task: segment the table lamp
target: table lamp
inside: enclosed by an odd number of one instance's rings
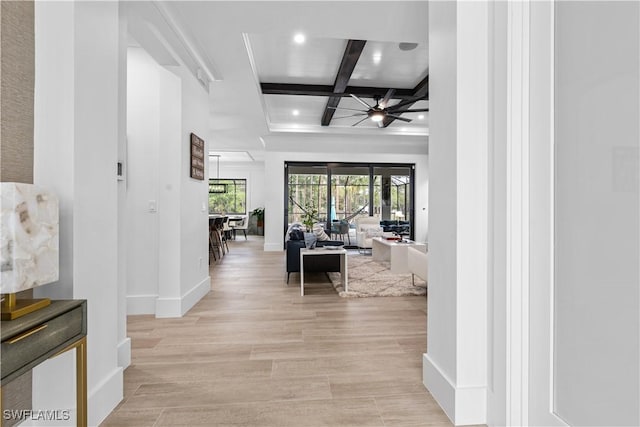
[[[1,210],[0,221],[0,292],[3,298],[1,313],[1,320],[12,320],[47,306],[50,302],[49,298],[41,299],[16,299],[16,293],[56,281],[59,277],[59,206],[57,197],[49,191],[31,184],[8,182],[1,182],[0,187],[0,206]]]

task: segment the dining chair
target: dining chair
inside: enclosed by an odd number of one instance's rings
[[[226,247],[226,252],[229,252],[228,241],[230,237],[231,233],[231,229],[229,226],[229,216],[224,216],[222,222],[219,232],[220,230],[220,236],[222,244],[223,251],[223,255],[225,253],[225,249]]]
[[[246,232],[247,232],[249,220],[248,222],[248,216],[243,216],[242,218],[242,222],[241,222],[233,227],[234,233],[234,237],[238,230],[240,230],[244,233],[245,240],[247,240],[247,236]]]
[[[209,218],[209,244],[210,252],[213,256],[215,261],[222,256],[220,252],[219,233],[218,235],[216,220],[219,218]]]

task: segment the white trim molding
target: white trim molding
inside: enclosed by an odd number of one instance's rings
[[[507,332],[506,337],[507,361],[506,425],[526,425],[528,418],[528,401],[529,307],[529,184],[529,99],[530,83],[529,68],[530,46],[530,1],[508,2],[507,47],[507,208],[507,250],[506,279],[507,307],[506,318]]]
[[[91,390],[89,390],[88,401],[88,425],[95,426],[100,425],[115,408],[123,398],[123,368],[118,366],[108,377],[104,379]]]
[[[211,280],[210,276],[208,276],[180,297],[170,298],[156,298],[155,313],[157,318],[172,318],[181,317],[186,313],[201,299],[211,290]]]
[[[117,349],[118,359],[118,364],[121,368],[126,369],[131,363],[131,338],[127,337],[121,341],[118,345]]]
[[[145,295],[126,295],[127,310],[126,311],[127,315],[155,314],[157,294],[147,294]]]
[[[477,424],[477,419],[486,419],[487,402],[486,401],[486,385],[472,386],[457,386],[430,357],[426,352],[423,356],[423,384],[431,393],[445,413],[456,426]]]

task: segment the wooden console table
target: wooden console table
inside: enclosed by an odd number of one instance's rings
[[[2,321],[0,325],[1,341],[1,361],[0,370],[1,374],[0,391],[0,426],[3,425],[2,397],[1,386],[10,382],[33,368],[42,362],[72,349],[76,349],[76,383],[77,427],[87,427],[87,369],[86,346],[87,324],[87,305],[86,300],[52,300],[50,305],[27,315],[11,321]]]

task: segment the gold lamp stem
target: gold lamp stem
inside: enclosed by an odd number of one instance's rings
[[[4,321],[9,320],[13,320],[47,306],[51,303],[49,298],[39,299],[25,299],[17,300],[17,293],[8,293],[4,295],[4,300],[1,311],[1,319]]]
[[[16,304],[16,294],[14,293],[8,293],[10,294],[5,294],[4,299],[4,310],[2,311],[11,311],[15,310]]]

